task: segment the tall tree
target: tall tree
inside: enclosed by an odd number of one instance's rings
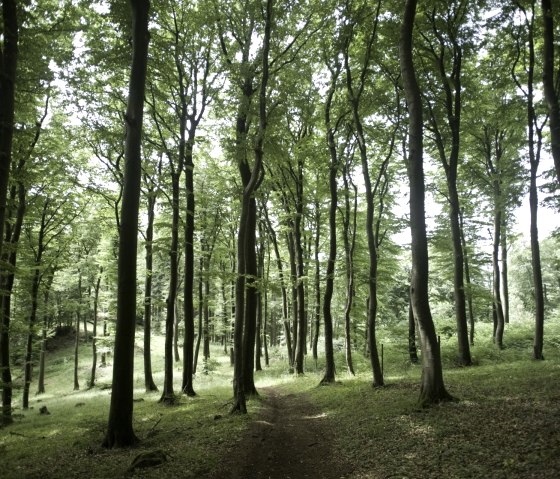
[[[352,2],[346,2],[347,29],[343,54],[346,74],[346,86],[352,113],[353,122],[362,168],[366,199],[366,231],[368,242],[369,266],[368,337],[368,347],[373,374],[373,386],[378,387],[385,385],[377,348],[376,331],[376,319],[378,304],[377,292],[378,288],[377,279],[378,265],[378,240],[374,223],[375,209],[375,200],[381,180],[386,169],[390,154],[380,167],[376,182],[372,184],[370,172],[370,159],[364,129],[362,98],[366,84],[370,79],[372,57],[377,36],[377,32],[380,16],[381,0],[371,10],[364,4],[354,10]],[[358,64],[358,68],[352,68],[351,47],[357,35],[355,18],[361,18],[363,15],[372,19],[373,24],[364,36],[363,52],[359,52],[362,59]],[[392,138],[390,150],[395,142]]]
[[[133,382],[134,344],[136,313],[136,265],[139,199],[141,187],[141,148],[143,113],[149,36],[148,29],[150,0],[130,0],[132,15],[132,61],[129,86],[129,93],[125,121],[126,128],[124,182],[119,239],[117,309],[117,319],[113,368],[113,383],[107,431],[103,444],[107,448],[129,446],[137,442],[132,423],[133,405]]]
[[[2,0],[2,33],[3,41],[0,47],[0,96],[2,100],[0,104],[0,262],[3,257],[3,246],[7,196],[12,155],[12,146],[14,127],[15,93],[16,73],[18,57],[18,31],[17,4],[16,0]],[[6,386],[2,388],[2,424],[11,423],[11,384],[12,380],[9,365],[9,317],[5,317],[3,306],[0,310],[0,356],[1,380]]]
[[[515,2],[523,17],[523,26],[513,33],[516,44],[516,62],[512,70],[513,79],[525,98],[526,104],[526,111],[528,150],[530,173],[529,191],[530,221],[531,263],[533,277],[533,285],[535,308],[535,334],[533,352],[534,359],[544,359],[543,353],[544,331],[544,316],[545,312],[544,293],[538,231],[538,199],[537,178],[542,146],[542,133],[546,120],[540,123],[535,97],[535,82],[534,78],[536,65],[535,38],[536,19],[536,0],[531,0],[527,9],[519,2]],[[525,83],[520,77],[519,68],[525,78]]]
[[[399,41],[399,56],[404,89],[408,106],[409,118],[409,149],[407,169],[409,178],[410,196],[410,210],[412,266],[411,281],[411,301],[414,316],[418,323],[423,366],[419,401],[423,406],[451,399],[444,385],[440,351],[430,308],[428,292],[428,252],[425,219],[425,192],[423,158],[423,116],[421,92],[417,81],[413,59],[413,50],[412,45],[414,21],[416,14],[417,0],[406,0]]]
[[[323,315],[324,325],[326,366],[324,375],[320,384],[330,384],[335,382],[335,371],[333,338],[332,299],[334,288],[334,279],[337,250],[337,242],[336,213],[338,205],[338,192],[337,179],[339,168],[339,152],[337,147],[336,134],[345,115],[341,115],[335,121],[332,114],[333,102],[342,66],[337,54],[332,65],[327,61],[327,66],[330,72],[330,82],[325,103],[324,116],[326,135],[326,140],[330,157],[329,172],[329,191],[330,195],[329,218],[329,249],[327,262],[325,291],[323,297]]]
[[[425,16],[428,24],[425,32],[420,32],[426,43],[429,58],[433,63],[435,72],[440,84],[435,88],[436,83],[431,79],[428,90],[435,90],[433,99],[428,97],[427,105],[429,113],[429,129],[433,136],[436,149],[446,176],[447,184],[447,198],[452,241],[454,277],[453,276],[455,311],[459,352],[459,359],[462,365],[467,366],[472,364],[468,335],[465,288],[464,281],[464,263],[460,224],[460,200],[457,186],[461,139],[461,117],[463,105],[462,89],[464,56],[468,47],[465,37],[468,33],[466,26],[472,18],[468,16],[473,6],[471,1],[462,0],[449,2],[436,2],[437,6],[427,11]]]

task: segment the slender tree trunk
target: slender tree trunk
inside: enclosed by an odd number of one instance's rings
[[[508,253],[507,230],[506,218],[505,217],[502,225],[501,246],[501,284],[502,288],[501,293],[504,317],[504,323],[509,324],[510,309],[509,300],[509,292],[508,269]]]
[[[178,342],[179,328],[179,307],[178,300],[176,299],[174,311],[174,325],[173,342],[174,360],[177,364],[181,360],[179,352]]]
[[[146,270],[145,277],[144,300],[144,353],[143,357],[144,361],[144,380],[146,392],[155,391],[159,391],[153,379],[151,357],[151,335],[152,313],[152,285],[153,263],[153,227],[155,216],[155,207],[156,199],[152,188],[148,193],[147,197],[148,205],[148,222],[145,237],[146,241],[145,248],[145,260]]]
[[[449,25],[442,27],[447,29],[444,35],[441,30],[434,12],[429,16],[431,27],[436,33],[439,42],[437,46],[431,50],[436,64],[445,98],[442,102],[451,136],[450,141],[445,139],[442,135],[438,125],[437,115],[429,103],[430,119],[436,144],[442,165],[446,175],[453,258],[454,277],[453,275],[455,312],[460,363],[464,366],[470,366],[472,362],[469,343],[464,280],[464,264],[460,225],[460,204],[457,186],[460,148],[462,97],[462,61],[463,53],[461,44],[457,39],[459,24]],[[445,58],[446,54],[450,57],[448,66]],[[450,149],[447,153],[447,143],[450,143]],[[445,69],[451,69],[449,75]],[[447,40],[443,35],[449,36]]]
[[[165,356],[164,363],[164,382],[162,395],[159,401],[168,404],[173,404],[175,401],[175,395],[173,385],[173,369],[174,357],[174,350],[178,356],[178,349],[174,341],[176,334],[174,334],[176,321],[176,307],[178,284],[178,253],[179,241],[178,234],[180,218],[179,212],[180,184],[180,178],[182,170],[182,164],[174,166],[170,155],[172,191],[172,211],[171,242],[169,254],[170,261],[169,276],[170,274],[168,295],[166,301],[165,343],[164,352]]]
[[[372,28],[368,37],[365,56],[360,74],[360,80],[356,89],[354,85],[349,56],[349,42],[346,46],[344,54],[347,89],[350,99],[355,130],[362,168],[362,173],[364,181],[366,202],[366,229],[369,259],[369,276],[368,280],[369,292],[368,315],[368,346],[373,375],[373,387],[379,387],[384,385],[383,373],[381,369],[377,347],[376,332],[376,318],[378,302],[377,293],[378,245],[374,228],[375,200],[377,185],[373,188],[370,176],[366,143],[361,116],[359,111],[361,97],[365,84],[366,76],[371,56],[372,48],[375,41],[380,2],[378,2],[377,14]],[[386,166],[385,163],[380,171],[381,174]]]
[[[8,253],[5,249],[3,255],[0,253],[0,260],[4,260],[10,268],[8,273],[4,274],[0,273],[0,288],[4,294],[0,296],[0,363],[2,390],[2,419],[1,424],[6,425],[12,423],[12,398],[13,392],[11,371],[10,364],[10,341],[11,297],[14,285],[17,257],[16,245],[18,244],[21,232],[26,206],[25,196],[26,194],[25,188],[22,182],[18,182],[17,188],[13,187],[11,196],[15,200],[17,190],[18,204],[15,222],[12,229],[6,229],[6,244],[10,243],[11,249]]]
[[[90,388],[94,387],[96,379],[96,372],[98,355],[97,350],[97,339],[98,317],[99,296],[101,280],[102,268],[95,284],[94,296],[93,323],[93,330],[92,353],[92,364],[90,380],[88,386]]]
[[[257,391],[254,382],[255,351],[257,309],[257,293],[255,283],[255,279],[257,275],[256,238],[257,219],[256,214],[257,210],[254,196],[249,201],[248,215],[246,225],[247,231],[246,236],[245,275],[246,273],[245,288],[245,304],[244,317],[242,366],[244,370],[243,374],[244,388],[245,394],[249,396],[257,396]]]
[[[329,206],[329,250],[327,264],[325,290],[323,298],[323,312],[325,336],[325,354],[326,364],[325,373],[320,384],[331,384],[335,382],[335,370],[333,340],[333,325],[331,305],[334,287],[334,277],[337,248],[337,243],[336,214],[338,202],[338,198],[337,175],[339,167],[338,153],[336,146],[334,131],[331,119],[331,110],[334,93],[336,89],[336,83],[340,73],[341,65],[337,62],[335,68],[331,70],[331,82],[327,97],[325,108],[325,122],[327,143],[330,155],[329,176],[330,208]]]
[[[408,327],[408,343],[409,347],[408,349],[410,362],[414,364],[418,364],[418,359],[416,341],[416,322],[414,316],[410,294],[409,295]]]
[[[529,198],[531,222],[530,227],[531,261],[535,308],[535,334],[533,350],[533,358],[539,360],[544,359],[543,353],[544,333],[544,299],[538,230],[538,192],[536,183],[542,144],[542,127],[538,127],[536,123],[536,114],[534,106],[534,72],[535,64],[534,31],[535,13],[533,2],[531,14],[526,21],[528,28],[529,44],[527,88],[527,117],[530,169],[530,177]],[[545,88],[548,90],[547,83],[552,82],[551,75],[552,66],[545,64]],[[545,41],[550,38],[551,33],[548,29],[552,18],[545,16]],[[554,125],[551,121],[552,134],[558,134],[558,115]],[[545,61],[549,63],[552,54],[550,50],[545,50]],[[551,92],[545,91],[549,107],[555,106],[550,104]],[[542,0],[547,14],[552,11],[546,9],[546,0]],[[550,121],[553,114],[559,114],[557,110],[551,113]],[[557,167],[557,175],[559,171],[556,156],[555,163]],[[553,138],[553,152],[556,145]],[[550,45],[544,47],[550,48]],[[535,142],[535,133],[537,137]]]
[[[313,342],[312,349],[312,353],[316,368],[317,366],[318,352],[317,352],[320,329],[321,305],[320,273],[319,249],[320,247],[321,217],[320,206],[317,199],[315,202],[315,225],[316,229],[315,234],[314,250],[315,272],[314,280],[315,284],[315,322]]]
[[[46,201],[43,209],[37,247],[37,251],[35,259],[35,267],[32,284],[31,295],[31,310],[28,323],[24,371],[24,384],[22,401],[23,409],[29,408],[29,400],[30,386],[32,378],[33,352],[33,344],[35,335],[34,330],[36,324],[38,305],[38,297],[42,274],[41,275],[42,258],[44,251],[44,239],[46,224],[46,212],[48,201]]]
[[[295,359],[298,346],[298,303],[297,280],[297,270],[293,234],[293,223],[290,230],[286,236],[286,241],[288,248],[290,262],[291,296],[291,317],[292,315],[291,328],[293,335],[292,356],[290,359],[290,369],[292,373],[295,365]]]
[[[350,195],[347,166],[345,166],[342,173],[344,184],[344,204],[345,206],[343,218],[343,236],[345,253],[346,273],[346,302],[344,315],[345,319],[345,352],[348,374],[355,375],[352,358],[351,329],[351,316],[353,301],[355,294],[353,257],[356,234],[357,191],[354,186],[354,203],[353,214],[350,204]],[[353,215],[352,229],[350,233],[350,219]]]
[[[54,267],[53,270],[49,272],[47,282],[44,289],[44,305],[43,322],[39,365],[38,384],[37,395],[45,393],[45,377],[46,355],[47,336],[49,325],[49,319],[50,315],[48,311],[50,297],[50,293],[56,270]]]
[[[209,337],[210,319],[209,303],[210,295],[210,280],[209,276],[210,272],[210,259],[208,256],[205,260],[204,283],[204,313],[203,336],[204,341],[203,348],[203,353],[205,364],[210,357],[210,335]]]
[[[466,288],[467,288],[466,295],[468,309],[470,329],[469,330],[469,342],[472,347],[474,345],[475,323],[473,308],[472,286],[470,276],[470,268],[467,244],[465,236],[463,216],[463,212],[461,209],[459,217],[461,238],[461,242],[463,253]]]
[[[198,360],[200,348],[201,341],[203,333],[203,317],[204,305],[203,282],[203,266],[204,262],[203,258],[204,254],[204,247],[202,244],[201,250],[202,254],[199,260],[199,268],[198,291],[198,297],[199,301],[198,310],[198,330],[195,349],[194,353],[193,368],[193,374],[196,374]]]
[[[292,347],[291,334],[288,316],[288,307],[287,290],[285,284],[282,259],[281,258],[276,234],[271,224],[265,207],[264,212],[270,239],[271,239],[273,245],[279,276],[282,298],[282,320],[283,324],[287,350],[290,366],[292,367],[291,359],[292,357]]]
[[[79,382],[79,376],[78,372],[79,368],[79,348],[80,326],[81,317],[80,313],[76,313],[75,328],[74,356],[73,380],[74,384],[73,386],[73,390],[76,391],[80,389]]]
[[[296,345],[295,360],[295,370],[296,374],[304,374],[304,356],[306,344],[306,318],[305,301],[304,268],[303,251],[301,237],[301,216],[304,212],[297,212],[297,216],[295,221],[294,242],[294,246],[297,263],[296,283],[297,303],[297,322],[298,326],[297,333],[298,337]]]
[[[494,309],[496,313],[496,319],[495,342],[499,349],[503,349],[503,343],[504,325],[505,323],[501,300],[500,275],[499,256],[501,229],[502,220],[501,217],[502,213],[500,205],[496,205],[494,215],[494,227],[493,250],[492,260],[493,268],[493,287]]]
[[[134,345],[136,312],[136,267],[138,220],[141,173],[141,146],[144,97],[149,36],[148,32],[149,10],[150,4],[148,0],[131,0],[132,16],[132,39],[133,49],[128,102],[126,115],[125,164],[123,192],[123,198],[121,206],[121,223],[119,231],[118,279],[117,300],[117,323],[116,327],[112,390],[107,432],[103,444],[107,448],[129,446],[137,442],[132,426],[133,398]]]
[[[196,396],[193,386],[194,362],[194,304],[193,300],[194,290],[194,223],[195,203],[193,171],[194,173],[193,154],[192,149],[194,141],[194,136],[190,134],[185,161],[186,216],[185,223],[185,262],[184,267],[185,271],[184,294],[184,319],[185,335],[183,349],[183,370],[182,391],[189,396]]]
[[[263,292],[266,290],[264,284],[264,257],[265,255],[264,232],[260,221],[258,226],[259,230],[259,245],[257,257],[257,261],[258,281],[260,282],[260,286],[257,291],[257,307],[256,330],[256,345],[255,368],[256,371],[262,371],[262,366],[261,362],[262,352],[263,322]]]
[[[268,346],[267,331],[269,330],[268,325],[268,288],[270,273],[270,250],[268,246],[268,257],[266,265],[266,275],[264,283],[265,285],[264,290],[261,294],[261,298],[263,298],[264,305],[264,309],[263,316],[264,314],[263,337],[263,341],[265,361],[265,366],[269,367],[269,357]],[[262,233],[264,239],[264,227]],[[270,336],[273,337],[272,333]]]
[[[423,406],[451,399],[444,386],[440,352],[429,303],[428,286],[428,252],[425,219],[425,193],[423,163],[423,118],[421,94],[417,81],[412,56],[412,34],[416,12],[417,0],[406,0],[400,34],[399,47],[399,59],[409,114],[409,151],[407,168],[410,187],[410,217],[412,242],[411,246],[412,256],[411,299],[414,315],[417,321],[422,352],[422,375],[419,401]]]

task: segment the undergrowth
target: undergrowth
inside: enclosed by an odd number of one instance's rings
[[[532,361],[532,324],[509,324],[505,333],[505,348],[499,351],[492,342],[490,324],[477,324],[477,338],[472,350],[474,366],[469,368],[456,367],[456,336],[442,337],[441,344],[446,387],[460,401],[424,410],[416,405],[421,367],[408,361],[405,325],[378,328],[382,345],[386,388],[373,388],[369,359],[359,352],[354,352],[355,377],[348,375],[343,351],[336,353],[337,383],[332,387],[318,387],[324,368],[323,354],[316,362],[309,356],[305,359],[306,374],[298,378],[289,372],[283,349],[271,348],[271,364],[255,374],[257,388],[274,387],[291,394],[304,394],[322,409],[332,425],[334,447],[341,459],[350,465],[348,478],[407,477],[554,477],[559,466],[560,441],[556,426],[560,417],[560,325],[556,322],[545,325],[545,361]],[[218,467],[222,457],[238,445],[239,438],[258,414],[260,400],[249,400],[249,415],[230,415],[232,370],[228,357],[219,345],[212,348],[211,362],[204,369],[201,361],[195,381],[196,398],[181,397],[175,407],[158,404],[160,393],[144,393],[141,355],[143,350],[138,346],[136,359],[134,429],[140,440],[139,447],[121,450],[105,450],[101,446],[105,431],[110,397],[111,365],[99,369],[96,386],[88,390],[86,386],[91,364],[91,343],[81,344],[79,373],[82,390],[72,391],[73,346],[70,341],[49,353],[45,394],[32,397],[30,410],[21,410],[19,388],[14,399],[14,424],[0,430],[0,478],[102,478],[131,476],[138,477],[201,477]],[[162,466],[126,473],[132,461],[141,451],[162,450],[168,459]],[[163,357],[154,353],[154,378],[157,385],[162,383]],[[181,363],[175,363],[175,390],[180,391]],[[155,336],[154,350],[159,351],[163,338]],[[44,405],[51,414],[39,414]],[[136,344],[143,344],[139,333]],[[22,383],[16,374],[16,386]]]

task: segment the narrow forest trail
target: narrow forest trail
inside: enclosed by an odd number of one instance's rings
[[[213,479],[305,479],[340,479],[348,476],[351,471],[332,453],[330,439],[335,432],[326,415],[321,412],[318,407],[310,402],[306,394],[285,394],[277,388],[269,387],[260,390],[263,396],[261,409],[248,430],[239,440],[216,471],[209,476]]]

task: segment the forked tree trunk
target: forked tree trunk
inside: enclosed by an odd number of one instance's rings
[[[117,306],[117,320],[115,338],[112,391],[107,431],[103,444],[107,448],[131,446],[138,441],[132,427],[133,398],[134,345],[136,314],[136,266],[139,201],[141,185],[141,151],[142,127],[146,72],[149,36],[148,29],[150,2],[146,0],[131,0],[132,16],[132,61],[127,109],[125,117],[126,127],[124,179],[119,239]]]
[[[425,192],[423,162],[423,117],[421,96],[415,73],[412,54],[412,34],[416,12],[417,0],[406,0],[400,34],[399,47],[400,66],[409,114],[409,149],[407,169],[410,187],[410,210],[412,266],[411,285],[411,299],[414,315],[417,321],[422,352],[422,375],[419,401],[423,406],[451,399],[444,386],[440,352],[429,303],[428,286],[428,252],[425,219]]]
[[[460,155],[460,146],[462,98],[462,87],[461,83],[463,50],[461,45],[457,39],[459,25],[446,25],[442,28],[448,28],[449,45],[446,44],[445,34],[441,31],[434,11],[429,16],[431,23],[430,27],[434,30],[439,42],[438,46],[431,50],[437,67],[445,97],[443,104],[448,127],[451,133],[450,141],[443,138],[438,125],[437,115],[430,106],[431,120],[435,141],[443,168],[446,176],[452,246],[454,297],[457,334],[460,363],[464,366],[472,365],[468,333],[465,290],[464,281],[464,264],[460,225],[460,204],[457,186],[458,176],[458,166]],[[446,48],[451,50],[450,59],[446,61]],[[451,70],[450,74],[446,73],[447,61],[450,62]],[[450,143],[450,151],[446,151],[447,143]]]

